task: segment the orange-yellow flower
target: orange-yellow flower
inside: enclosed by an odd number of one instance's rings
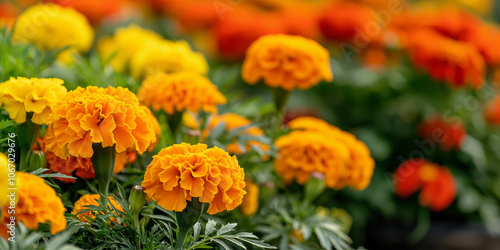
[[[303,89],[307,89],[317,84],[322,80],[331,81],[333,77],[330,67],[328,51],[316,42],[312,40],[298,36],[284,35],[283,34],[263,36],[253,43],[247,51],[246,57],[242,69],[242,76],[245,81],[250,84],[256,84],[261,78],[268,85],[272,87],[279,87],[287,90],[291,90],[295,88]]]
[[[25,226],[31,230],[37,229],[39,223],[45,223],[50,222],[50,230],[51,234],[55,234],[66,229],[66,219],[64,216],[65,209],[60,198],[57,195],[53,188],[46,184],[44,180],[40,177],[23,172],[16,172],[16,177],[19,183],[17,191],[18,200],[15,211],[15,217],[17,222],[22,222]],[[10,218],[10,214],[6,213],[2,213],[1,221],[5,221],[6,219]],[[8,205],[3,207],[3,211],[8,211]]]
[[[12,28],[13,24],[14,24],[15,20],[19,13],[18,7],[10,3],[8,3],[2,2],[4,3],[0,3],[0,28],[4,28],[5,25],[8,29]]]
[[[198,197],[200,202],[205,203],[209,203],[208,214],[214,214],[227,210],[232,210],[241,204],[243,198],[245,185],[243,168],[240,167],[235,156],[230,157],[228,153],[221,149],[216,147],[207,149],[207,145],[203,144],[192,145],[184,143],[173,145],[162,150],[154,157],[145,174],[144,180],[142,184],[149,199],[157,201],[159,205],[168,210],[175,211],[182,211],[187,205],[187,201],[191,201],[192,197]]]
[[[170,115],[176,112],[181,112],[185,110],[189,110],[196,113],[202,109],[206,112],[216,112],[216,105],[226,103],[226,98],[218,91],[216,86],[211,83],[209,79],[193,72],[182,72],[169,74],[159,73],[144,80],[142,85],[138,92],[138,97],[140,102],[156,111],[161,109],[165,112]]]
[[[9,113],[10,118],[18,123],[24,123],[26,120],[26,112],[33,112],[32,122],[38,124],[45,124],[49,122],[49,118],[53,111],[55,102],[60,98],[66,94],[67,90],[63,85],[63,81],[55,78],[49,79],[27,78],[20,77],[16,78],[11,78],[7,81],[0,84],[0,105],[4,105],[5,110]]]
[[[429,119],[422,122],[419,127],[419,136],[429,141],[433,144],[439,144],[441,150],[446,151],[452,150],[454,149],[459,150],[462,146],[466,138],[467,133],[461,121],[455,122],[448,122],[444,120],[439,117],[434,117]]]
[[[247,192],[243,199],[240,209],[243,214],[249,216],[251,216],[255,215],[258,210],[259,206],[259,187],[249,179],[246,179],[245,182],[246,182],[245,191]]]
[[[77,216],[82,222],[86,222],[90,221],[87,218],[95,219],[96,215],[97,212],[89,211],[81,213],[81,211],[88,209],[90,208],[86,206],[99,206],[98,202],[100,198],[100,194],[87,194],[79,198],[76,202],[75,201],[74,207],[71,213]],[[123,208],[121,206],[112,196],[108,197],[108,198],[112,206],[119,211],[124,212],[125,212]],[[117,222],[117,219],[115,217],[111,217],[111,220]]]
[[[89,158],[93,155],[92,143],[101,143],[103,147],[115,146],[118,153],[126,151],[127,149],[137,151],[142,154],[156,139],[155,131],[146,107],[140,105],[136,96],[127,89],[109,87],[105,89],[91,86],[84,89],[80,87],[70,92],[56,104],[53,115],[54,122],[49,125],[54,132],[55,142],[48,144],[49,149],[63,159],[70,156]]]
[[[358,140],[351,134],[343,131],[319,119],[310,117],[301,117],[291,121],[288,126],[295,131],[281,137],[276,140],[275,145],[279,150],[279,156],[275,161],[275,166],[276,170],[288,184],[295,179],[300,184],[305,184],[313,172],[317,172],[325,175],[325,185],[330,188],[339,189],[349,186],[359,190],[366,188],[370,183],[375,164],[373,159],[370,155],[369,150],[364,143]]]
[[[0,207],[7,205],[10,201],[10,197],[8,197],[9,193],[9,189],[7,188],[14,188],[17,186],[12,186],[10,185],[8,177],[9,173],[9,169],[13,169],[14,172],[15,170],[15,166],[12,162],[10,168],[7,156],[2,153],[0,153]]]
[[[484,117],[487,122],[491,124],[498,125],[500,124],[500,96],[497,96],[491,100],[486,106],[484,110]]]
[[[49,1],[62,6],[74,8],[76,10],[86,16],[89,21],[93,24],[97,24],[103,19],[117,12],[120,8],[124,1],[120,0],[109,0],[105,1],[95,0],[74,0],[70,1],[64,0],[51,0]]]

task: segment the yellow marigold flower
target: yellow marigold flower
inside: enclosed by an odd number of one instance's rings
[[[71,8],[66,8],[59,5],[49,4],[39,4],[29,8],[18,17],[13,36],[13,40],[24,42],[31,42],[36,46],[43,50],[50,50],[59,49],[68,46],[72,46],[65,55],[67,59],[71,52],[85,52],[91,47],[93,39],[94,32],[84,15]]]
[[[9,113],[10,118],[18,123],[24,123],[26,120],[26,112],[33,112],[32,122],[38,124],[45,124],[49,122],[49,118],[52,113],[56,101],[67,93],[66,89],[63,85],[63,80],[54,78],[50,79],[44,79],[19,77],[17,78],[11,78],[7,81],[0,84],[0,105],[4,105],[5,110]]]
[[[230,157],[228,153],[221,149],[216,147],[207,149],[207,145],[203,144],[192,145],[184,143],[168,147],[160,151],[158,155],[154,156],[152,162],[147,168],[142,184],[149,199],[157,201],[159,205],[168,210],[175,211],[182,211],[187,205],[187,201],[191,201],[192,197],[199,197],[199,201],[203,203],[209,203],[208,214],[214,214],[227,210],[232,210],[241,204],[245,192],[244,171],[239,165],[235,156]]]
[[[101,143],[103,147],[115,146],[118,153],[123,152],[128,149],[137,151],[141,153],[148,149],[151,143],[156,141],[156,135],[147,108],[140,105],[136,96],[127,89],[119,87],[117,88],[109,87],[105,89],[91,86],[84,89],[80,87],[70,92],[56,104],[53,115],[54,121],[48,127],[54,131],[55,141],[46,146],[58,156],[63,159],[70,156],[89,158],[93,155],[92,143]]]
[[[16,205],[15,214],[16,221],[21,222],[28,228],[31,230],[37,229],[39,223],[45,223],[50,222],[50,230],[51,234],[55,234],[66,229],[66,220],[64,216],[65,209],[60,199],[57,195],[53,188],[46,184],[44,180],[40,177],[23,172],[16,172],[16,177],[18,180],[18,190],[17,188],[18,201]],[[7,213],[2,213],[1,221],[3,221],[11,215]],[[3,211],[8,211],[8,205],[3,207]]]
[[[95,219],[96,215],[97,212],[88,211],[86,212],[81,213],[81,211],[88,209],[90,209],[86,206],[99,206],[98,202],[100,198],[100,194],[87,194],[83,196],[80,199],[75,202],[74,207],[71,213],[77,216],[82,222],[86,222],[90,221],[87,218]],[[114,198],[110,196],[108,198],[113,207],[122,212],[125,212],[123,208],[121,206]],[[111,216],[111,220],[117,222],[117,219]]]
[[[244,215],[251,216],[255,215],[258,210],[259,204],[259,187],[249,179],[244,180],[246,181],[245,191],[248,193],[244,196],[242,203],[240,207],[241,211]]]
[[[275,160],[275,166],[278,173],[283,177],[286,182],[290,182],[295,179],[299,184],[305,184],[312,172],[317,172],[325,174],[325,185],[330,188],[339,189],[349,186],[359,190],[366,188],[370,183],[375,164],[369,150],[364,143],[358,140],[351,134],[343,131],[319,119],[310,117],[302,117],[293,120],[289,123],[289,127],[295,131],[279,138],[275,143],[279,150],[280,158]]]
[[[206,112],[216,112],[216,105],[226,103],[226,98],[218,91],[216,86],[211,83],[209,79],[196,73],[185,71],[171,74],[159,73],[144,80],[138,92],[138,97],[140,102],[156,111],[161,109],[169,115],[187,110],[197,113],[201,108]]]
[[[9,192],[8,188],[14,188],[17,186],[12,186],[10,185],[8,177],[9,173],[9,164],[7,156],[1,153],[0,154],[0,202],[0,206],[3,206],[9,204],[10,202]],[[15,166],[13,169],[15,170]]]
[[[144,46],[148,46],[149,43],[164,40],[161,36],[149,30],[143,29],[136,25],[130,25],[130,26],[117,29],[113,37],[105,37],[100,40],[98,46],[98,51],[103,58],[107,58],[114,54],[114,56],[111,61],[111,64],[116,71],[123,71],[128,68],[132,56]]]
[[[150,76],[160,72],[170,73],[174,72],[189,71],[195,72],[203,75],[208,73],[209,67],[202,53],[192,51],[190,45],[185,41],[173,41],[163,40],[161,41],[152,41],[145,46],[141,46],[136,53],[132,56],[130,65],[131,75],[135,78],[140,78],[146,76]]]
[[[295,88],[303,89],[307,89],[317,84],[322,80],[333,81],[333,76],[330,67],[328,51],[316,42],[312,40],[298,36],[277,34],[264,36],[255,41],[248,49],[242,70],[242,77],[247,83],[254,84],[263,79],[266,84],[272,87],[279,87],[287,90],[291,90]]]

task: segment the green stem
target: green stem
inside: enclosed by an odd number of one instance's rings
[[[100,195],[100,200],[102,204],[107,204],[107,198],[109,195],[109,189],[110,181],[100,180],[98,180],[99,191]]]
[[[91,158],[96,177],[97,181],[98,180],[100,196],[101,194],[100,200],[103,204],[107,204],[108,193],[109,187],[113,173],[115,162],[116,153],[115,146],[103,148],[100,143],[94,143],[92,146],[94,153]]]
[[[180,112],[175,111],[174,114],[170,115],[167,115],[167,121],[173,137],[175,142],[177,142],[177,133],[181,124],[184,111]]]
[[[33,123],[32,120],[33,112],[27,112],[26,117],[26,122],[19,124],[17,128],[18,132],[19,145],[21,153],[19,167],[19,171],[24,171],[27,169],[32,147],[36,140],[39,131],[40,125]]]
[[[204,209],[204,203],[201,203],[197,197],[191,200],[187,205],[185,209],[181,212],[176,212],[176,217],[179,231],[176,243],[174,249],[178,250],[182,250],[188,233],[191,229],[198,221],[202,214]]]
[[[410,233],[409,237],[409,241],[411,244],[415,244],[422,240],[424,238],[428,231],[430,227],[430,213],[429,209],[425,207],[421,207],[418,212],[418,220],[417,227]]]
[[[134,226],[138,231],[139,235],[136,236],[136,243],[137,249],[139,249],[140,250],[141,248],[140,236],[142,233],[141,227],[139,221],[139,215],[134,213]]]
[[[275,137],[274,135],[275,139],[281,130],[281,126],[284,120],[286,104],[288,100],[291,93],[291,91],[288,91],[281,88],[273,88],[273,100],[276,111],[277,119],[276,118],[275,131]]]

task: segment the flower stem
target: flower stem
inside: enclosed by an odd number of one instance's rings
[[[281,88],[273,88],[273,98],[274,104],[276,111],[276,123],[274,126],[275,130],[276,128],[274,135],[272,136],[276,139],[280,133],[282,124],[283,124],[284,119],[285,115],[285,107],[291,93],[291,91],[288,91]]]
[[[184,111],[180,112],[175,111],[172,115],[167,115],[167,121],[173,137],[175,142],[176,140],[177,142],[177,131],[179,130],[180,124],[181,124]]]
[[[94,153],[91,158],[96,177],[98,181],[99,186],[100,198],[101,203],[107,204],[108,192],[109,186],[113,173],[115,162],[116,153],[115,146],[103,148],[100,143],[94,143],[92,147],[94,151]]]
[[[181,212],[176,212],[176,217],[179,231],[176,243],[174,249],[179,250],[183,249],[184,243],[186,239],[188,233],[191,229],[198,221],[202,214],[204,209],[204,203],[201,203],[198,198],[193,198],[187,205],[185,209]]]
[[[140,250],[141,248],[140,236],[142,233],[141,227],[139,221],[139,216],[136,214],[134,214],[134,227],[138,230],[139,234],[139,235],[136,236],[136,243],[137,249],[139,249]]]
[[[36,140],[39,131],[40,125],[33,123],[31,119],[32,119],[33,113],[29,111],[26,115],[26,122],[19,124],[17,128],[18,132],[19,145],[21,153],[19,167],[19,171],[24,171],[27,169],[29,160],[31,153],[31,149]]]

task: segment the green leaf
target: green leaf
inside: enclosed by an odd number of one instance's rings
[[[236,223],[229,223],[225,225],[224,225],[217,231],[216,235],[220,235],[233,231],[234,229],[237,225]]]
[[[212,220],[209,220],[206,225],[205,230],[205,237],[210,236],[214,231],[215,233],[216,227],[216,222]]]
[[[217,239],[214,239],[211,241],[215,242],[220,245],[226,250],[232,250],[228,245],[221,240]]]

